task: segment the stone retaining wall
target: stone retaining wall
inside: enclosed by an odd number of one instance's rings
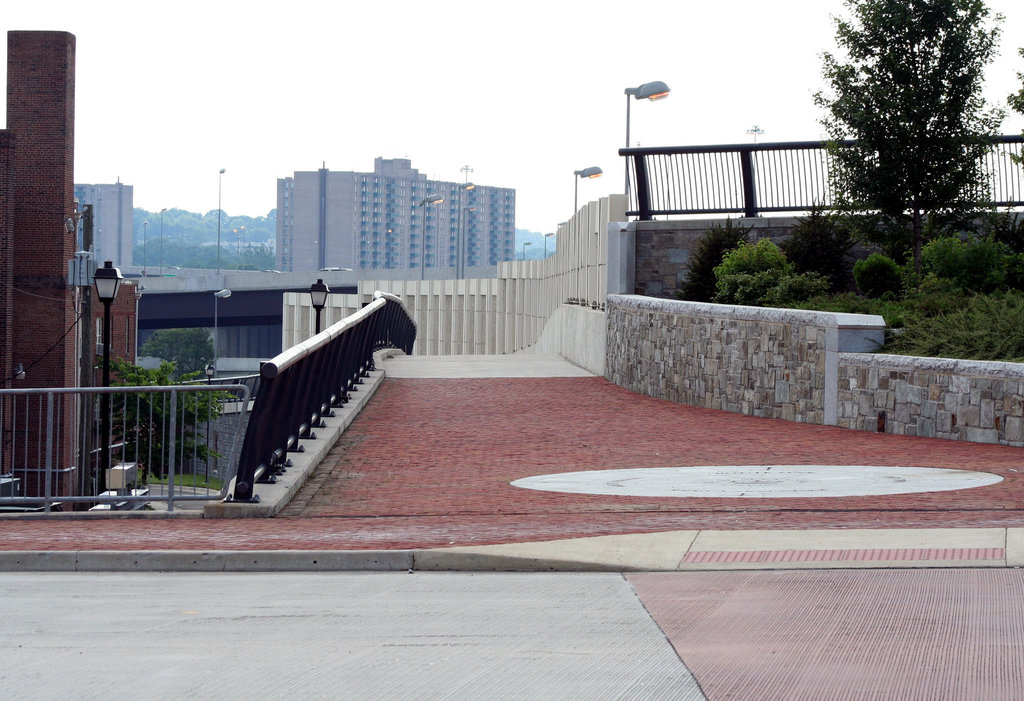
[[[840,351],[859,351],[877,347],[884,331],[884,320],[875,316],[695,303],[636,296],[610,295],[608,301],[606,378],[635,392],[688,404],[758,416],[822,424],[836,424],[836,391]]]
[[[1024,446],[1024,364],[970,361],[875,354],[850,353],[840,355],[838,378],[838,425],[855,429],[1018,446]]]
[[[757,416],[883,432],[1024,447],[1024,364],[897,356],[864,352],[879,347],[885,323],[875,316],[693,303],[636,296],[612,295],[608,297],[606,379],[633,391],[677,402]]]

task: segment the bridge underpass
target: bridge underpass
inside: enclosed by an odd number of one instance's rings
[[[190,328],[209,328],[212,332],[216,324],[218,339],[218,351],[221,358],[244,359],[269,359],[282,351],[282,300],[284,292],[308,292],[308,288],[249,289],[233,290],[230,297],[217,299],[213,296],[216,290],[200,291],[178,291],[144,290],[138,306],[138,348],[142,346],[152,333],[161,329]],[[332,293],[346,294],[357,292],[354,285],[332,287]]]

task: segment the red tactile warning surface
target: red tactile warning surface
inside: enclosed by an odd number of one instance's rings
[[[266,520],[186,521],[0,521],[0,549],[310,549],[403,548],[510,542],[682,529],[963,527],[1024,526],[1024,449],[887,435],[761,419],[685,406],[634,394],[597,377],[580,378],[440,379],[388,379],[279,519]],[[1005,479],[996,485],[960,491],[870,497],[765,499],[653,498],[564,494],[513,488],[508,482],[526,476],[576,470],[723,464],[804,464],[933,466],[993,472]]]
[[[628,579],[708,698],[759,701],[766,699],[922,699],[1024,699],[1024,673],[1020,653],[1024,640],[1024,572],[1019,569],[967,569],[963,570],[867,570],[673,573],[630,575]]]
[[[691,551],[682,558],[683,563],[702,563],[759,562],[763,563],[782,562],[888,562],[969,560],[988,561],[1002,561],[1005,556],[1005,548],[896,548],[892,549],[867,548],[863,549],[783,550],[735,551]]]

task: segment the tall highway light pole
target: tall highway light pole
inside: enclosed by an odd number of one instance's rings
[[[626,113],[626,148],[630,148],[630,96],[637,100],[646,99],[653,101],[663,99],[669,95],[670,89],[663,81],[653,81],[634,88],[626,88],[625,91],[627,108]],[[629,186],[628,169],[628,158],[627,161],[625,183],[625,192],[627,196],[627,207],[628,205]]]
[[[437,194],[432,194],[425,197],[419,202],[419,206],[423,215],[422,219],[421,252],[421,280],[425,279],[426,236],[427,235],[426,226],[426,211],[424,207],[429,204],[436,204],[444,201],[444,196]]]
[[[601,176],[603,172],[601,168],[596,166],[592,166],[581,170],[574,171],[575,176],[574,213],[578,210],[578,185],[581,178],[593,179]]]
[[[222,177],[226,170],[224,167],[219,170],[218,185],[218,204],[217,239],[217,273],[220,274],[221,270],[221,220],[222,216],[221,207],[222,185]]]

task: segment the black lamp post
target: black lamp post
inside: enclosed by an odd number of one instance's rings
[[[311,285],[309,292],[310,292],[312,306],[315,310],[315,334],[321,332],[321,313],[326,304],[327,297],[330,292],[329,287],[324,283],[322,279],[317,279],[317,281]]]
[[[208,384],[212,384],[212,379],[215,373],[215,369],[212,363],[209,363],[205,369],[205,374],[207,378]]]
[[[113,267],[112,261],[106,261],[103,267],[97,269],[94,275],[94,282],[97,295],[104,306],[102,387],[110,387],[110,350],[111,316],[110,305],[116,298],[122,278],[119,269]],[[101,432],[101,463],[98,478],[98,493],[106,492],[106,474],[110,467],[110,393],[102,393],[100,397]]]

